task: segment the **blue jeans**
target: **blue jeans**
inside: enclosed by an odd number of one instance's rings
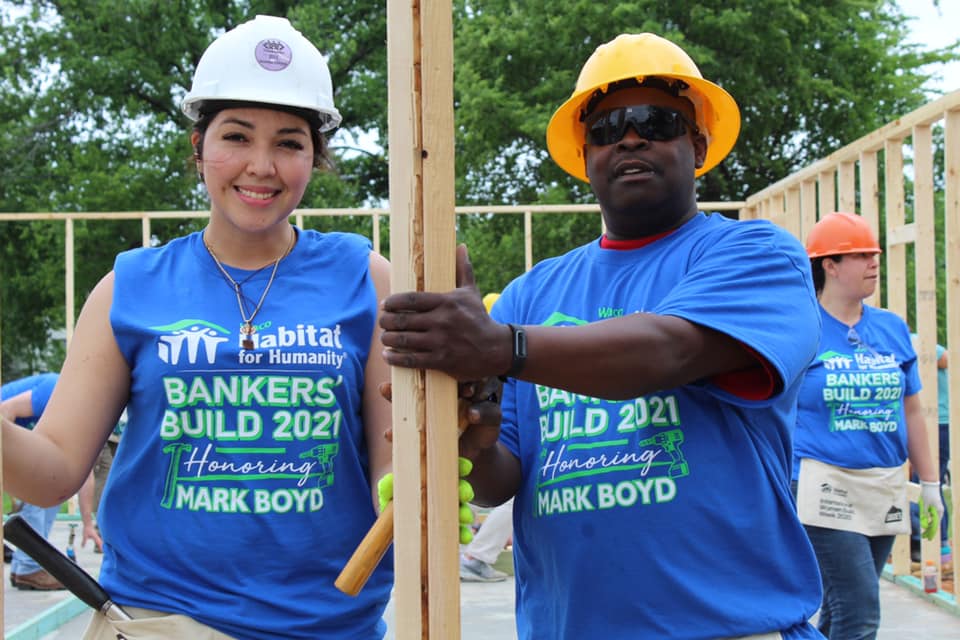
[[[42,535],[44,539],[48,538],[61,506],[43,508],[24,502],[19,514],[31,527]],[[11,559],[11,573],[18,575],[30,574],[41,569],[40,565],[35,562],[31,557],[18,548]]]
[[[878,536],[872,537],[853,532],[810,526],[804,526],[816,554],[822,577],[824,595],[817,627],[829,640],[873,640],[876,636],[880,621],[879,579],[888,556],[894,544],[895,536]]]

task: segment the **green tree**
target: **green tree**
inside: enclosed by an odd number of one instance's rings
[[[366,1],[325,2],[117,0],[19,1],[0,3],[0,152],[13,160],[0,168],[0,212],[189,210],[206,208],[206,200],[190,161],[189,122],[177,109],[199,58],[213,37],[257,14],[283,15],[330,56],[337,104],[355,132],[384,130],[386,121],[385,46],[386,21],[383,3]],[[0,224],[0,248],[3,252],[0,294],[4,378],[59,365],[59,352],[45,349],[52,332],[63,327],[63,226],[37,223]],[[321,175],[310,185],[304,207],[353,206],[380,202],[387,196],[385,151],[340,155],[335,175]],[[106,223],[76,224],[75,241],[77,250],[76,295],[80,304],[119,252],[141,244],[138,222]],[[158,243],[198,227],[200,221],[157,221],[151,229]],[[363,231],[366,219],[340,219],[336,225]]]
[[[457,108],[458,190],[459,202],[592,202],[589,186],[567,176],[548,159],[543,133],[554,110],[572,93],[580,67],[598,45],[624,32],[654,31],[682,45],[697,63],[704,76],[726,88],[739,102],[743,120],[738,144],[727,159],[699,181],[700,200],[739,200],[926,102],[924,64],[957,58],[956,49],[928,51],[906,44],[907,22],[893,2],[864,0],[637,0],[608,3],[580,0],[559,3],[548,0],[457,0],[456,82]],[[549,225],[572,225],[568,233],[557,233],[558,243],[536,244],[548,254],[555,254],[596,234],[596,227],[573,220],[555,220]],[[484,253],[476,266],[479,280],[500,287],[502,254],[487,260]],[[520,241],[499,237],[498,244],[522,246]],[[576,235],[575,228],[583,229],[586,236]]]
[[[731,157],[701,180],[700,195],[703,200],[739,199],[924,103],[924,65],[954,56],[946,51],[924,52],[905,43],[906,23],[891,0],[625,0],[614,3],[579,0],[454,0],[457,199],[460,204],[592,202],[589,186],[568,177],[549,160],[543,134],[554,109],[571,94],[580,67],[597,45],[624,31],[655,31],[681,44],[698,63],[704,76],[721,84],[737,98],[743,113],[742,135]],[[201,53],[214,36],[260,13],[286,16],[329,57],[336,102],[346,125],[332,140],[337,170],[317,177],[308,189],[304,207],[381,205],[388,197],[386,14],[383,0],[300,0],[0,0],[0,150],[8,160],[0,170],[0,212],[204,209],[207,201],[190,164],[189,123],[177,108]],[[46,223],[0,224],[0,308],[4,377],[17,362],[33,368],[51,330],[63,327],[62,230]],[[459,222],[460,237],[471,246],[481,290],[498,290],[524,267],[520,217],[464,216]],[[118,252],[141,243],[137,223],[77,224],[77,301],[81,302]],[[542,215],[535,220],[535,259],[556,254],[599,234],[598,217]],[[157,243],[198,227],[198,220],[154,224]],[[369,220],[359,216],[316,224],[368,233]]]

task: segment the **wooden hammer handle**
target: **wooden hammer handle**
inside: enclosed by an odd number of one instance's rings
[[[394,525],[394,504],[392,500],[385,507],[358,546],[336,580],[334,585],[342,592],[351,596],[356,596],[363,587],[393,541]]]
[[[360,543],[335,581],[335,587],[347,595],[355,596],[359,593],[381,560],[393,540],[394,528],[394,504],[392,500],[385,507]],[[458,430],[461,435],[468,425],[467,411],[469,406],[461,398],[458,403]]]

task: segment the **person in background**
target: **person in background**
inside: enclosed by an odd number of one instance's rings
[[[460,560],[460,580],[466,582],[500,582],[509,578],[508,574],[495,568],[494,565],[512,537],[513,498],[495,507],[487,513],[472,541],[462,549]]]
[[[943,486],[949,483],[950,443],[949,373],[949,353],[946,348],[937,343],[937,368],[939,451],[939,468],[941,487],[941,497],[943,497]],[[943,563],[950,563],[952,559],[952,549],[949,537],[950,512],[945,502],[940,526],[941,534],[941,554]]]
[[[0,386],[0,416],[24,429],[33,429],[46,408],[58,378],[57,373],[41,373],[11,381]],[[64,585],[50,574],[22,550],[18,549],[11,554],[11,585],[21,590],[51,591],[65,589]],[[62,506],[59,502],[45,508],[28,502],[22,502],[18,511],[20,517],[47,540]],[[83,545],[89,538],[97,545],[102,544],[93,523],[92,510],[89,498],[93,485],[93,477],[89,477],[80,490],[79,503],[83,528]]]
[[[790,487],[791,438],[801,377],[817,348],[820,322],[806,254],[796,237],[766,221],[739,221],[698,211],[695,179],[719,164],[735,144],[741,122],[736,101],[717,84],[704,79],[692,59],[677,45],[653,33],[623,34],[597,48],[581,70],[573,95],[555,112],[547,128],[547,145],[554,160],[571,175],[589,182],[602,210],[604,235],[559,257],[543,260],[507,286],[489,316],[481,303],[465,248],[457,250],[458,288],[451,292],[402,292],[386,298],[380,322],[385,357],[392,366],[438,369],[462,381],[504,375],[501,428],[468,429],[460,440],[461,452],[475,462],[471,476],[478,505],[495,506],[514,497],[514,555],[519,639],[581,640],[585,638],[822,638],[809,621],[822,600],[816,558],[797,515]]]
[[[879,578],[897,534],[910,532],[906,479],[901,466],[908,459],[921,480],[923,502],[943,511],[936,468],[927,443],[916,356],[906,323],[896,314],[863,303],[876,290],[881,249],[869,224],[855,213],[835,212],[825,215],[809,232],[806,245],[819,304],[823,334],[816,354],[804,377],[799,399],[794,444],[793,476],[796,481],[798,510],[817,555],[823,582],[823,599],[817,627],[831,640],[875,638],[880,620]]]
[[[326,61],[316,47],[282,17],[259,16],[218,37],[202,55],[181,109],[191,121],[195,165],[212,203],[206,228],[161,246],[122,253],[85,302],[51,403],[33,432],[2,425],[4,485],[14,494],[47,506],[76,490],[87,476],[125,408],[129,419],[104,489],[98,516],[106,543],[99,580],[114,601],[129,611],[135,620],[115,623],[95,613],[85,639],[112,640],[117,637],[261,640],[265,638],[379,640],[386,634],[382,616],[392,589],[392,561],[385,558],[356,598],[335,590],[335,578],[377,516],[375,482],[390,470],[390,404],[377,388],[390,377],[376,344],[378,301],[388,293],[389,265],[362,236],[298,229],[288,219],[300,202],[315,169],[330,165],[326,136],[340,124]]]
[[[949,564],[952,559],[949,535],[949,513],[948,504],[943,495],[943,488],[948,482],[950,454],[949,421],[949,391],[948,352],[946,348],[938,343],[936,347],[937,367],[938,427],[938,435],[940,487],[940,493],[944,506],[944,511],[940,522],[941,560],[942,564]],[[911,503],[911,559],[915,562],[921,562],[921,530],[918,503]],[[911,476],[911,481],[918,482],[914,472]],[[915,342],[917,338],[916,333],[911,333],[911,338]]]

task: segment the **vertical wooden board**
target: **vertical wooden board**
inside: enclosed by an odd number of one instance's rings
[[[784,227],[793,235],[802,242],[800,212],[801,201],[800,188],[795,185],[788,188],[785,194],[785,216]]]
[[[72,218],[66,218],[65,223],[65,320],[66,343],[69,347],[74,331],[76,314],[74,306],[75,304],[74,293],[75,289],[74,266],[74,226]]]
[[[947,340],[949,368],[952,372],[949,377],[951,458],[949,463],[951,478],[960,478],[960,374],[956,373],[960,365],[960,109],[946,112],[944,125],[945,149],[945,219],[944,223],[946,263],[946,303]],[[959,483],[954,479],[951,495],[950,519],[952,523],[953,575],[960,576],[960,496]],[[954,584],[954,597],[960,597],[960,588],[955,577]]]
[[[918,351],[921,375],[924,382],[921,393],[932,456],[937,460],[938,445],[937,422],[937,374],[935,351],[937,328],[936,278],[934,210],[933,149],[931,130],[929,125],[914,127],[914,224],[916,235],[914,256],[915,270],[915,332],[919,335],[922,349]]]
[[[838,173],[838,210],[852,213],[856,213],[856,170],[855,163],[850,161],[840,163]]]
[[[422,289],[422,266],[418,267],[415,247],[418,210],[420,169],[418,108],[419,102],[418,88],[414,80],[415,27],[413,10],[407,2],[388,0],[388,111],[390,203],[391,215],[390,235],[393,291]],[[421,371],[393,368],[391,377],[393,386],[392,410],[394,434],[393,444],[394,498],[395,622],[397,640],[417,640],[423,637],[426,622],[422,619],[422,595],[425,591],[421,578],[423,557],[421,527],[423,508],[421,502],[421,453],[424,392],[423,375]]]
[[[860,213],[874,230],[879,230],[879,199],[877,151],[865,151],[860,154],[859,172],[860,178]],[[880,306],[882,290],[882,282],[878,282],[873,295],[866,302],[873,306]]]
[[[524,242],[524,265],[525,271],[529,271],[533,265],[533,254],[532,239],[533,235],[532,224],[532,214],[530,210],[523,212]]]
[[[934,214],[933,153],[931,129],[928,125],[914,127],[913,137],[914,173],[914,209],[913,222],[916,233],[914,248],[915,289],[914,330],[919,336],[917,347],[919,370],[923,384],[920,394],[927,431],[928,446],[936,469],[938,465],[937,375],[935,351],[937,327]],[[922,557],[940,559],[940,540],[938,535],[932,540],[921,539]]]
[[[890,139],[885,141],[884,147],[885,169],[884,177],[885,209],[885,227],[888,233],[893,229],[903,226],[905,219],[905,213],[902,139]],[[887,278],[886,285],[887,298],[885,307],[906,317],[906,306],[905,251],[903,246],[887,243],[884,254]]]
[[[812,228],[818,220],[817,211],[818,207],[816,193],[816,180],[809,179],[802,182],[800,190],[801,194],[801,241],[805,243],[807,236]]]
[[[424,0],[421,4],[422,95],[424,252],[425,289],[446,292],[455,287],[455,158],[454,154],[452,5],[450,0]],[[427,401],[426,405],[427,533],[428,630],[430,638],[455,640],[460,637],[459,601],[459,573],[457,427],[456,383],[451,377],[435,372],[426,372]]]
[[[767,200],[769,207],[766,218],[781,228],[785,227],[785,217],[786,213],[785,202],[785,194],[781,192],[771,195]]]
[[[452,53],[452,6],[449,0],[428,0],[412,4],[390,0],[388,4],[388,35],[390,158],[391,239],[394,290],[448,290],[454,287],[455,248]],[[459,616],[456,383],[447,376],[434,372],[394,370],[394,459],[395,479],[396,637],[400,640],[430,638],[459,639]]]
[[[817,179],[819,192],[819,197],[818,202],[820,218],[831,212],[836,211],[836,190],[835,186],[836,174],[836,170],[831,168],[820,172]]]
[[[904,206],[903,139],[891,138],[884,141],[884,152],[885,170],[884,174],[885,212],[885,226],[888,236],[892,230],[903,226],[905,219]],[[893,244],[888,241],[884,250],[886,265],[886,307],[906,318],[906,302],[905,251],[903,245]],[[909,536],[898,536],[893,551],[893,566],[895,575],[909,575],[910,569]]]

